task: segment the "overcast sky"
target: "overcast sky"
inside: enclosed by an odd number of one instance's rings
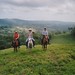
[[[74,21],[75,23],[75,0],[0,0],[0,18],[15,18],[27,20],[51,20],[66,21]]]

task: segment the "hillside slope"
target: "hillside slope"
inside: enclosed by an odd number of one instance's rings
[[[40,46],[42,45],[37,45],[36,47],[31,50],[26,49],[25,46],[21,46],[21,47],[17,53],[14,53],[12,48],[0,51],[0,75],[75,75],[75,47],[74,43],[70,44],[69,45],[66,41],[63,43],[63,40],[66,40],[67,40],[66,38],[68,36],[64,35],[60,35],[62,36],[57,36],[53,38],[52,43],[51,45],[48,45],[48,49],[47,51],[43,51],[42,47]],[[59,42],[55,41],[58,39],[58,41]],[[60,39],[61,40],[61,41],[59,44]],[[67,41],[70,41],[71,43],[72,39],[71,41],[69,40]],[[61,37],[59,40],[58,38]],[[71,38],[67,38],[69,39],[70,39]],[[62,41],[61,39],[62,39],[63,39]]]
[[[66,34],[62,34],[56,35],[52,37],[52,44],[73,44],[71,45],[75,44],[75,38],[71,35],[68,33]]]

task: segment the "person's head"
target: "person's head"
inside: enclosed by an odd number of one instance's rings
[[[17,33],[17,31],[14,32]]]
[[[46,32],[46,27],[44,29]]]
[[[32,29],[30,27],[29,32],[32,32]]]

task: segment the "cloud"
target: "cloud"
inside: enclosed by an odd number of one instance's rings
[[[32,7],[43,7],[48,6],[53,7],[65,4],[68,0],[0,0],[0,3],[13,5],[14,6],[19,6]],[[73,1],[74,0],[70,1],[73,2]]]
[[[39,19],[44,20],[42,19],[47,20],[54,20],[52,19],[56,20],[54,19],[58,20],[56,19],[61,20],[66,20],[75,21],[74,16],[75,18],[75,0],[0,0],[0,14],[1,18],[6,18],[4,17],[11,18],[15,18],[30,19],[35,19],[35,20]]]

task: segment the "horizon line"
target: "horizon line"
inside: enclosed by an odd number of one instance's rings
[[[24,20],[29,21],[52,21],[63,22],[75,22],[75,21],[70,21],[58,20],[42,20],[36,19],[38,20],[34,19],[27,19],[15,18],[0,18],[1,19],[7,19],[16,20],[14,19],[18,20],[22,20],[26,21]]]

